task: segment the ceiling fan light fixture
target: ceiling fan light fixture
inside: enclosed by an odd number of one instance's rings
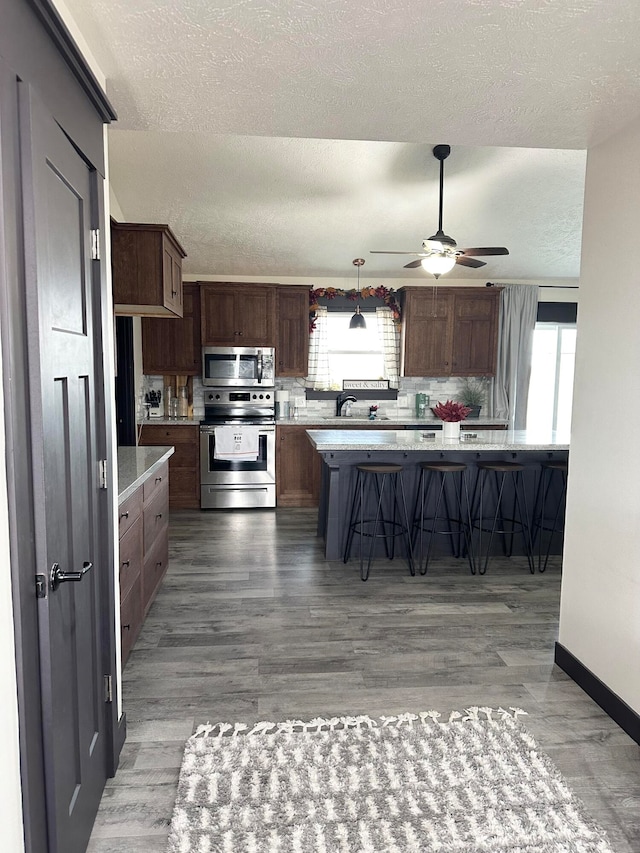
[[[357,304],[353,315],[350,320],[349,329],[366,329],[366,324],[364,316],[361,314],[359,304]],[[366,261],[362,258],[356,258],[351,262],[357,267],[358,275],[358,298],[360,295],[360,268]]]
[[[421,266],[428,272],[436,277],[443,274],[450,272],[456,264],[456,259],[455,255],[451,255],[443,252],[444,253],[435,253],[428,256],[421,260]]]

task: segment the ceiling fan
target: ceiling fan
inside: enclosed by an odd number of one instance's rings
[[[414,255],[418,258],[404,266],[409,269],[421,266],[437,279],[442,274],[449,272],[456,264],[468,267],[478,268],[487,264],[483,261],[475,260],[479,256],[509,255],[508,249],[504,247],[458,248],[455,240],[444,233],[442,228],[444,171],[444,160],[450,155],[450,145],[441,144],[433,147],[433,155],[440,163],[439,209],[438,232],[422,242],[423,252],[414,252],[371,250],[370,253]]]

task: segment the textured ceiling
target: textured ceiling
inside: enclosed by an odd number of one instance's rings
[[[371,248],[415,250],[437,227],[437,163],[430,154],[434,143],[452,144],[445,180],[445,229],[462,245],[507,245],[512,255],[494,260],[474,276],[500,278],[574,277],[578,275],[584,153],[536,149],[584,149],[617,130],[640,113],[640,17],[636,0],[366,0],[65,0],[105,73],[119,120],[110,131],[113,186],[126,219],[169,222],[188,252],[187,272],[217,275],[343,275],[357,254],[367,258],[367,272],[396,275],[397,261],[367,255]]]

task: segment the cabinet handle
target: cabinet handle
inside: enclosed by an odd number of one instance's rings
[[[162,562],[163,561],[160,561],[156,563],[156,567],[161,567],[163,565]]]
[[[127,511],[123,513],[121,513],[120,518],[123,519],[127,519],[129,516],[129,512]]]
[[[129,567],[130,565],[130,560],[125,560],[127,561],[123,561],[122,564],[123,567]]]
[[[131,626],[130,624],[125,624],[121,626],[123,630],[130,630]]]
[[[162,477],[157,477],[156,479],[155,477],[155,482],[158,483],[162,481]]]
[[[159,514],[156,514],[155,518],[158,519],[162,518],[162,513],[157,513]]]

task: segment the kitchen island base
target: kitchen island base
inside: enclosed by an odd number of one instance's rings
[[[421,461],[440,461],[463,462],[468,468],[470,493],[474,492],[478,461],[494,461],[517,462],[524,464],[523,480],[528,518],[532,530],[536,488],[542,465],[547,461],[568,461],[568,443],[553,436],[538,441],[536,436],[510,432],[491,434],[488,438],[481,434],[472,441],[458,441],[450,444],[443,439],[435,441],[423,441],[403,431],[308,431],[309,438],[322,458],[322,481],[317,533],[325,540],[325,559],[338,561],[343,557],[349,514],[356,475],[355,465],[362,463],[381,462],[403,465],[404,481],[408,503],[412,508],[418,483]],[[561,553],[561,535],[551,545],[551,554]],[[514,556],[526,553],[521,542],[514,542]],[[513,501],[513,494],[507,492],[503,498],[507,506]],[[496,542],[496,553],[502,552],[503,542]]]

